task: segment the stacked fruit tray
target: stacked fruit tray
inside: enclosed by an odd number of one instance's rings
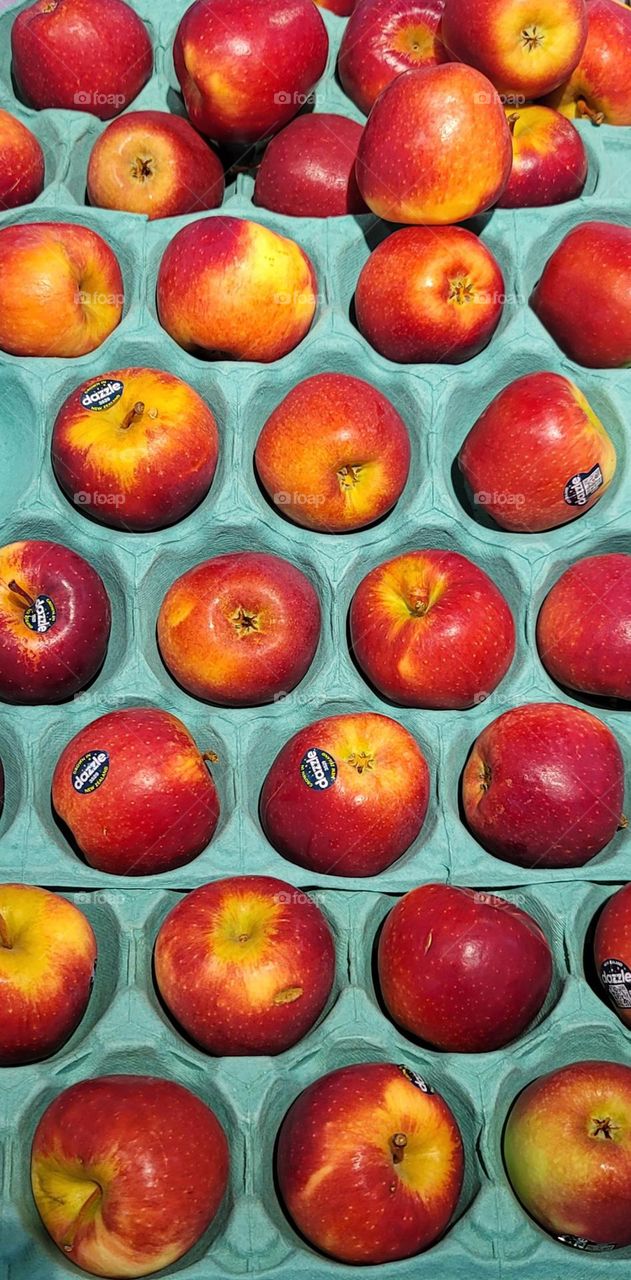
[[[46,155],[46,188],[33,204],[0,215],[0,226],[33,221],[75,221],[100,233],[120,259],[126,291],[123,321],[95,352],[77,359],[19,358],[0,353],[0,545],[36,537],[70,545],[99,570],[113,606],[112,632],[104,667],[87,691],[59,706],[3,706],[0,712],[0,755],[5,769],[5,801],[0,820],[0,878],[55,888],[82,908],[94,928],[100,952],[94,988],[85,1018],[63,1049],[45,1063],[4,1069],[0,1083],[0,1280],[55,1280],[77,1273],[43,1230],[29,1190],[29,1152],[36,1124],[51,1099],[73,1082],[112,1072],[145,1072],[178,1080],[211,1105],[227,1133],[232,1159],[229,1192],[208,1234],[167,1273],[203,1280],[253,1273],[319,1280],[354,1270],[318,1254],[296,1232],[281,1208],[273,1176],[275,1138],[288,1105],[312,1080],[337,1067],[365,1061],[401,1062],[430,1082],[453,1108],[465,1146],[465,1180],[451,1229],[427,1253],[383,1266],[383,1276],[572,1278],[627,1274],[631,1248],[600,1255],[560,1246],[528,1218],[510,1188],[502,1160],[502,1127],[513,1100],[527,1082],[554,1068],[587,1056],[631,1063],[629,1032],[609,1008],[586,960],[591,921],[615,887],[631,879],[630,833],[623,830],[584,868],[532,871],[499,860],[480,847],[463,822],[459,783],[470,747],[482,728],[508,707],[541,700],[591,705],[554,685],[538,657],[534,628],[542,600],[564,569],[584,555],[631,549],[630,481],[627,433],[631,371],[585,369],[565,357],[528,305],[546,260],[571,226],[595,218],[631,225],[631,129],[577,124],[590,158],[586,192],[571,203],[546,209],[493,210],[470,224],[503,268],[507,296],[500,325],[486,349],[465,365],[395,365],[372,350],[354,325],[352,301],[359,273],[375,245],[394,229],[369,214],[317,220],[280,217],[252,204],[253,178],[244,172],[228,185],[222,207],[203,216],[251,218],[296,240],[311,257],[320,286],[315,324],[297,348],[271,365],[201,360],[183,351],[158,323],[155,298],[159,261],[176,232],[199,215],[154,221],[86,206],[85,177],[90,148],[105,125],[87,114],[25,108],[11,85],[9,32],[18,7],[5,3],[0,21],[0,105],[25,122],[40,139]],[[177,1031],[156,994],[151,958],[159,925],[184,892],[217,878],[245,873],[275,876],[313,894],[331,927],[336,945],[336,974],[331,996],[316,1026],[293,1049],[274,1057],[212,1058]],[[546,1003],[529,1031],[503,1050],[479,1054],[442,1052],[418,1046],[396,1029],[385,1013],[374,979],[374,953],[379,927],[399,894],[430,880],[500,892],[539,921],[552,945],[555,973]],[[213,751],[222,814],[215,836],[198,859],[159,876],[107,876],[80,859],[50,809],[51,779],[60,751],[79,729],[102,713],[140,704],[169,710],[186,722],[201,750]],[[366,709],[394,715],[418,739],[429,765],[432,783],[427,819],[408,853],[379,875],[362,880],[305,872],[276,852],[263,833],[257,806],[271,761],[293,732],[322,716]],[[78,383],[134,364],[171,371],[197,390],[218,418],[221,442],[218,469],[208,496],[192,514],[170,529],[140,535],[106,529],[69,504],[56,482],[50,462],[51,431],[60,405]],[[350,655],[346,620],[354,590],[372,567],[397,554],[425,546],[460,551],[489,573],[511,606],[517,630],[516,658],[500,686],[465,713],[395,709],[369,687]],[[322,603],[322,633],[316,656],[300,686],[269,706],[231,710],[206,707],[175,684],[161,660],[156,641],[157,612],[169,584],[192,565],[220,553],[253,548],[282,555],[308,575]],[[314,533],[283,520],[262,494],[253,469],[254,444],[270,412],[297,382],[325,370],[354,374],[379,388],[394,404],[411,431],[412,459],[409,481],[393,513],[375,527],[344,535]],[[619,461],[615,479],[600,501],[577,521],[549,532],[526,535],[501,531],[469,504],[453,464],[465,435],[493,396],[515,377],[542,369],[563,373],[577,383],[613,437]],[[155,67],[133,109],[183,110],[172,62],[173,36],[186,4],[133,0],[154,42]],[[315,107],[363,120],[334,77],[345,21],[326,12],[330,49],[326,73],[315,91]],[[627,768],[631,765],[631,734],[625,711],[605,705],[595,711],[617,736]]]

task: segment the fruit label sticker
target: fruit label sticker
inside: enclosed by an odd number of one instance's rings
[[[576,473],[566,484],[564,490],[564,501],[569,505],[585,505],[589,499],[604,483],[601,467],[597,464],[588,471]]]
[[[102,785],[109,771],[109,756],[107,752],[98,750],[88,752],[79,759],[72,770],[72,784],[75,791],[82,795],[91,794]]]
[[[311,789],[325,790],[333,786],[336,780],[338,770],[336,761],[326,750],[315,747],[308,750],[300,763],[300,774],[305,784]]]
[[[587,1252],[595,1252],[612,1251],[617,1247],[613,1244],[594,1242],[584,1237],[567,1234],[563,1234],[556,1237],[559,1242]]]
[[[434,1090],[420,1074],[403,1065],[399,1067],[404,1076],[416,1087],[426,1094],[433,1094]]]
[[[609,958],[603,962],[600,971],[600,979],[612,1003],[619,1008],[631,1008],[631,970],[620,960]]]
[[[48,595],[39,595],[26,609],[24,615],[24,622],[29,629],[39,634],[44,634],[54,625],[56,618],[56,609],[53,601]]]
[[[109,408],[121,398],[124,388],[124,383],[117,379],[99,379],[85,388],[81,396],[81,404],[85,409],[98,412]]]

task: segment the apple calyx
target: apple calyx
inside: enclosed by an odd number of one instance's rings
[[[346,464],[337,469],[337,475],[340,487],[343,492],[351,489],[359,483],[360,476],[362,469],[362,464]]]
[[[148,178],[153,177],[154,173],[152,157],[145,157],[137,156],[134,162],[131,166],[131,176],[138,181],[142,183]]]
[[[303,987],[290,987],[280,991],[273,997],[273,1005],[282,1005],[292,1003],[301,997],[303,993]]]
[[[365,772],[371,770],[375,767],[375,759],[374,755],[364,751],[352,752],[347,759],[347,763],[361,775]]]
[[[0,947],[7,949],[12,949],[12,943],[10,939],[8,927],[2,915],[0,913]]]
[[[144,402],[138,401],[134,405],[129,411],[123,420],[121,427],[124,431],[128,429],[142,418],[145,410]]]
[[[601,1138],[605,1140],[614,1140],[614,1135],[620,1126],[614,1124],[609,1117],[600,1119],[594,1117],[591,1136],[595,1138]]]
[[[628,819],[625,814],[621,814],[618,823],[617,830],[623,830],[628,828],[629,823]]]
[[[240,638],[262,631],[259,615],[247,610],[242,606],[238,606],[236,610],[229,616],[229,621],[231,622]]]
[[[448,297],[448,301],[454,302],[460,306],[465,304],[474,300],[475,293],[473,283],[462,276],[449,281],[450,291]]]
[[[94,1219],[102,1198],[102,1189],[99,1184],[95,1184],[94,1188],[82,1206],[74,1221],[69,1228],[61,1243],[64,1252],[69,1253],[73,1250],[77,1235],[83,1226]]]
[[[605,115],[603,111],[599,111],[591,108],[583,98],[578,98],[576,102],[576,110],[579,118],[589,118],[595,126],[599,126],[603,124],[605,120]]]
[[[32,596],[28,593],[12,578],[7,585],[9,590],[13,593],[18,595],[29,607],[33,606],[35,602]]]
[[[488,791],[492,780],[492,772],[488,763],[481,763],[480,774],[480,790],[484,793]]]
[[[393,1134],[390,1140],[390,1148],[393,1164],[399,1164],[403,1161],[405,1149],[407,1146],[407,1134],[400,1132]]]
[[[544,39],[543,34],[533,22],[530,28],[524,28],[521,33],[521,42],[528,52],[531,52],[538,48],[542,45]]]

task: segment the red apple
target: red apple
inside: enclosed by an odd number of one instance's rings
[[[575,226],[564,238],[548,260],[532,297],[532,306],[538,317],[565,354],[577,363],[594,368],[622,367],[631,364],[631,227],[600,221],[592,221]]]
[[[440,362],[458,363],[471,358],[487,345],[499,322],[505,297],[503,276],[496,259],[472,232],[458,227],[412,227],[399,230],[386,238],[374,250],[363,267],[358,280],[355,298],[357,324],[362,334],[382,356],[401,363]]]
[[[109,598],[101,578],[91,565],[70,548],[48,541],[33,540],[13,543],[0,549],[0,698],[17,703],[52,703],[71,697],[88,684],[101,668],[107,651],[111,619]]]
[[[45,178],[45,163],[44,154],[38,139],[20,120],[5,110],[0,110],[0,209],[9,209],[33,202],[43,189]]]
[[[79,223],[17,223],[0,229],[0,349],[13,355],[69,358],[83,355],[97,348],[121,322],[125,290],[119,264],[113,250],[100,235]]]
[[[596,124],[605,123],[616,126],[631,126],[631,15],[628,5],[621,0],[587,0],[587,41],[580,59],[569,78],[550,96],[549,103],[570,118],[591,118]]]
[[[88,112],[106,120],[119,113],[135,98],[151,75],[153,60],[152,45],[146,28],[135,10],[123,0],[100,0],[96,10],[92,0],[37,0],[17,14],[11,30],[12,68],[19,94],[29,105],[38,109],[57,108]]]
[[[584,0],[545,0],[531,5],[527,0],[446,0],[441,27],[442,40],[454,57],[475,67],[489,78],[501,93],[526,100],[539,97],[561,84],[573,70],[580,58],[587,36],[587,20]]]
[[[378,956],[379,984],[390,1017],[404,1030],[442,1050],[461,1052],[493,1051],[504,1046],[524,1032],[543,1005],[551,983],[553,969],[551,948],[541,928],[528,913],[491,894],[443,884],[425,884],[407,893],[389,913],[379,939]]]
[[[46,1109],[36,1129],[31,1152],[31,1177],[34,1199],[45,1228],[66,1258],[90,1274],[111,1277],[140,1277],[174,1264],[199,1240],[216,1215],[226,1190],[229,1168],[229,1152],[225,1133],[214,1112],[189,1090],[170,1080],[140,1075],[110,1075],[79,1081],[60,1093]]]
[[[515,628],[510,608],[498,588],[482,569],[457,552],[433,549],[405,553],[372,569],[360,583],[352,599],[350,614],[350,635],[353,652],[361,670],[382,696],[403,705],[439,709],[463,709],[481,701],[498,685],[510,667],[515,647]]]
[[[87,189],[90,202],[94,206],[146,215],[150,220],[212,209],[222,204],[224,189],[224,171],[220,160],[184,118],[161,111],[138,111],[128,113],[111,123],[98,137],[91,151],[87,174]]]
[[[594,937],[593,950],[595,966],[605,993],[622,1022],[631,1028],[631,884],[626,884],[608,899],[598,919]]]
[[[362,1063],[338,1069],[316,1080],[295,1100],[280,1128],[277,1152],[277,1172],[281,1195],[294,1224],[310,1243],[343,1263],[382,1264],[417,1254],[432,1244],[444,1233],[456,1209],[463,1178],[464,1160],[462,1138],[453,1113],[445,1101],[412,1069],[387,1063]]]
[[[174,45],[175,69],[193,126],[219,143],[244,146],[258,142],[278,131],[297,113],[324,72],[328,50],[328,38],[324,22],[311,0],[194,0],[179,24]]]
[[[616,453],[613,443],[580,389],[563,376],[547,371],[519,377],[498,393],[471,428],[458,454],[458,464],[476,505],[481,506],[501,528],[514,532],[537,532],[555,528],[584,514],[601,498],[609,486],[616,470]]]
[[[508,1176],[517,1197],[536,1222],[561,1242],[582,1250],[631,1245],[631,1067],[610,1061],[579,1061],[570,1064],[534,1080],[519,1096],[510,1111],[504,1135],[504,1157]]]
[[[540,657],[549,674],[562,685],[594,696],[631,700],[631,554],[613,553],[583,558],[568,568],[557,581],[546,596],[538,617],[536,636]]]
[[[541,105],[506,108],[513,141],[513,164],[509,181],[498,202],[500,208],[536,207],[561,203],[576,198],[581,194],[586,180],[588,168],[587,156],[582,139],[572,124],[558,112]]]
[[[359,145],[356,169],[359,190],[372,212],[390,222],[441,224],[460,222],[488,209],[497,202],[509,178],[512,164],[512,148],[510,132],[500,99],[489,81],[470,67],[457,63],[446,63],[438,66],[404,72],[396,77],[375,102]]]
[[[315,113],[300,116],[289,123],[267,146],[257,173],[253,197],[255,204],[284,215],[321,218],[369,212],[360,194],[355,177],[355,164],[362,125],[339,114]]]
[[[386,514],[400,497],[407,480],[410,461],[410,442],[406,426],[388,399],[378,389],[360,379],[341,373],[324,373],[305,379],[293,388],[269,416],[260,433],[255,450],[256,470],[269,498],[286,515],[302,526],[324,532],[343,532],[363,528]]]
[[[202,852],[214,834],[219,814],[219,799],[205,761],[217,759],[213,752],[200,752],[185,724],[168,712],[150,708],[130,708],[103,715],[80,730],[65,747],[55,767],[52,783],[52,802],[57,815],[65,823],[90,866],[110,874],[141,875],[164,872],[186,864]]]
[[[52,438],[52,464],[59,484],[72,503],[112,528],[143,532],[163,528],[187,516],[208,493],[216,468],[219,446],[217,425],[212,411],[192,387],[169,373],[153,369],[133,367],[106,373],[81,383],[65,400],[55,419]]]
[[[0,884],[0,1066],[17,1066],[47,1058],[63,1046],[84,1016],[91,992],[97,955],[97,945],[91,926],[81,911],[64,898],[40,888],[19,884]]]
[[[430,779],[427,762],[415,739],[403,726],[388,717],[368,712],[326,717],[303,728],[285,743],[266,776],[260,799],[261,824],[269,840],[283,856],[309,870],[324,874],[365,877],[379,874],[401,856],[416,839],[422,827],[428,807]]]
[[[161,655],[171,675],[193,696],[228,706],[261,705],[289,692],[303,679],[315,655],[320,633],[320,605],[311,581],[290,563],[266,552],[243,552],[220,555],[189,569],[170,586],[161,605],[158,620],[158,641]]]
[[[332,936],[322,912],[307,895],[280,880],[264,876],[236,876],[205,885],[185,896],[169,913],[158,931],[155,948],[155,973],[158,989],[168,1009],[188,1035],[205,1051],[218,1055],[277,1054],[291,1047],[309,1031],[324,1007],[331,990],[335,967],[335,950]]]
[[[345,29],[338,56],[338,72],[343,89],[362,112],[368,114],[382,90],[397,76],[407,70],[435,66],[447,60],[448,56],[440,38],[440,22],[445,0],[360,0]]]
[[[574,706],[558,703],[532,703],[511,709],[486,726],[474,744],[464,770],[462,789],[465,818],[474,836],[488,852],[510,863],[535,869],[564,868],[584,865],[609,844],[623,819],[624,765],[620,747],[611,730],[595,716]]]
[[[157,304],[160,323],[180,346],[198,356],[270,362],[288,353],[302,340],[310,328],[316,309],[317,281],[311,261],[298,244],[255,222],[233,217],[218,216],[193,222],[182,228],[167,247],[160,265],[157,284]],[[304,0],[313,8],[312,0]]]

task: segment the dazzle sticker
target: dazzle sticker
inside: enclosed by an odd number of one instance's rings
[[[567,1234],[557,1235],[557,1240],[562,1243],[587,1252],[591,1252],[612,1251],[617,1247],[613,1244],[601,1243],[594,1242],[584,1237]]]
[[[569,505],[585,505],[591,496],[603,485],[604,481],[600,466],[596,464],[590,471],[576,473],[567,483],[564,489],[564,501]]]
[[[32,604],[27,607],[24,614],[24,622],[29,629],[39,634],[45,633],[54,625],[56,618],[56,609],[53,601],[48,595],[38,595]]]
[[[89,751],[79,759],[72,770],[72,786],[81,795],[91,794],[102,785],[109,771],[109,756],[107,751]]]
[[[300,768],[301,777],[306,785],[311,789],[325,790],[333,786],[336,780],[338,770],[336,760],[326,751],[317,747],[309,749],[301,761]]]
[[[609,998],[613,1004],[620,1008],[631,1008],[631,970],[620,960],[610,958],[603,961],[600,971],[600,978]]]
[[[100,379],[89,385],[82,394],[80,402],[85,409],[98,412],[109,408],[121,398],[124,388],[124,383],[117,379]]]
[[[407,1067],[402,1065],[400,1069],[406,1078],[414,1085],[426,1094],[433,1094],[434,1090],[421,1075]]]

